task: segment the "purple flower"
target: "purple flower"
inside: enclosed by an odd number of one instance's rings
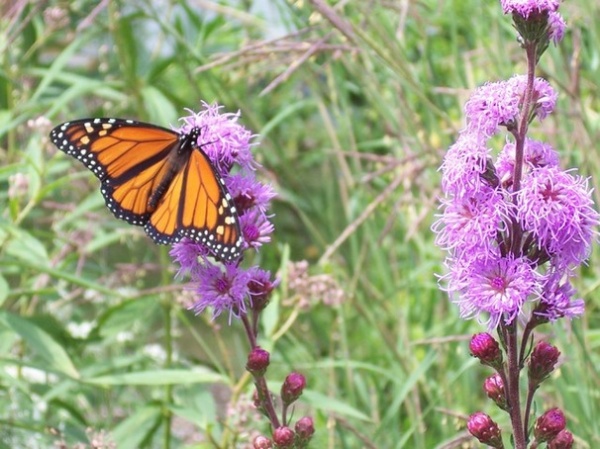
[[[177,131],[181,133],[190,132],[192,128],[201,128],[201,134],[198,143],[222,175],[228,174],[233,164],[237,164],[244,169],[251,170],[255,168],[256,164],[252,156],[250,140],[254,137],[247,129],[238,123],[239,113],[220,113],[221,106],[214,104],[210,105],[202,101],[205,110],[198,113],[189,110],[191,115],[183,118],[184,123]]]
[[[467,102],[465,106],[465,113],[467,120],[467,130],[482,134],[486,137],[494,135],[498,130],[498,126],[505,126],[509,129],[514,128],[519,115],[527,82],[526,76],[519,75],[503,81],[488,83],[478,88]],[[555,108],[557,94],[547,81],[537,77],[534,81],[532,102],[533,106],[531,113],[536,115],[541,121]]]
[[[585,307],[584,301],[581,298],[573,299],[576,291],[567,278],[563,282],[563,270],[555,269],[548,274],[543,284],[540,303],[533,313],[549,321],[554,321],[561,317],[571,318],[579,316],[583,314]]]
[[[548,34],[550,39],[557,45],[563,38],[565,33],[566,25],[564,20],[561,15],[557,12],[550,12],[548,18]]]
[[[252,277],[249,283],[249,292],[251,299],[251,305],[254,311],[260,311],[264,309],[268,303],[272,291],[279,285],[280,281],[279,279],[272,279],[269,271],[254,267],[251,271]]]
[[[541,121],[554,110],[558,94],[546,80],[538,77],[534,79],[532,97],[532,102],[533,106],[530,113],[536,115]],[[513,94],[519,96],[519,107],[521,107],[527,83],[527,77],[523,75],[512,76],[507,82]]]
[[[538,15],[557,11],[559,4],[559,0],[501,0],[501,3],[504,14],[517,14],[526,19],[531,15]]]
[[[204,259],[204,263],[200,265],[196,275],[193,279],[196,283],[196,291],[199,297],[194,303],[192,307],[196,314],[200,314],[207,308],[212,308],[213,312],[213,319],[220,315],[224,311],[229,311],[229,323],[231,320],[232,316],[237,317],[246,312],[247,304],[249,297],[249,289],[248,285],[252,277],[251,270],[244,269],[239,267],[233,263],[226,263],[221,266],[212,264],[208,259]]]
[[[441,169],[443,174],[442,179],[442,189],[447,195],[468,196],[478,191],[483,187],[486,186],[482,180],[480,175],[486,171],[487,161],[489,157],[489,151],[486,145],[485,137],[476,132],[465,132],[460,134],[459,138],[449,149],[444,159]]]
[[[490,82],[485,84],[477,89],[466,103],[465,108],[465,114],[467,121],[467,129],[477,133],[481,133],[486,137],[492,136],[497,132],[498,126],[514,127],[514,121],[518,117],[520,104],[522,95],[522,90],[518,84],[514,82],[515,76],[508,81]]]
[[[549,255],[557,258],[556,264],[567,266],[571,264],[579,264],[588,256],[592,240],[595,234],[594,227],[599,223],[599,214],[594,210],[587,179],[574,176],[555,167],[544,167],[535,170],[523,179],[522,188],[517,194],[517,217],[524,230],[532,233],[536,237],[538,246]]]
[[[173,245],[169,253],[169,254],[180,267],[177,272],[175,278],[181,278],[187,274],[195,275],[200,266],[199,261],[199,257],[206,258],[209,254],[209,249],[204,245],[187,239],[183,239]]]
[[[556,103],[558,94],[546,80],[542,78],[534,78],[533,95],[533,101],[534,107],[533,111],[540,120],[542,120],[550,114],[554,110]],[[520,77],[516,77],[521,84],[524,92],[526,83],[526,79],[525,75]]]
[[[262,183],[257,181],[254,176],[243,173],[238,173],[231,175],[228,179],[228,187],[238,211],[241,214],[250,209],[255,208],[261,212],[265,213],[271,201],[276,195],[271,185]]]
[[[443,213],[440,219],[431,228],[437,233],[436,244],[442,248],[453,251],[468,251],[476,247],[482,247],[488,249],[497,246],[496,237],[499,231],[506,231],[506,223],[509,223],[513,207],[512,203],[506,200],[500,190],[485,187],[479,192],[470,197],[458,198],[449,198],[442,200]]]
[[[245,244],[247,248],[252,248],[257,249],[262,245],[271,241],[270,235],[274,232],[274,226],[265,215],[256,210],[252,210],[240,217],[240,225]]]
[[[528,138],[526,138],[524,145],[524,162],[523,173],[525,177],[531,169],[542,167],[558,167],[559,163],[559,156],[552,146],[546,143]],[[515,162],[515,155],[516,147],[514,142],[507,142],[497,158],[496,166],[497,174],[503,186],[508,186],[512,185]]]
[[[505,257],[481,254],[474,258],[461,260],[450,267],[450,272],[444,277],[449,281],[446,290],[459,296],[452,301],[459,305],[461,317],[466,318],[478,317],[479,321],[487,324],[490,331],[496,328],[503,317],[505,323],[510,324],[521,311],[523,304],[529,299],[533,300],[539,297],[538,275],[533,269],[529,260],[525,258],[516,258],[511,255]],[[482,314],[488,314],[487,320],[482,318]]]

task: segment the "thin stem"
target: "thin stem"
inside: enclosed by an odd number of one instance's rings
[[[526,46],[527,62],[528,66],[527,75],[527,82],[525,90],[518,128],[513,133],[516,139],[515,146],[515,163],[513,175],[513,193],[519,192],[523,171],[525,138],[527,134],[530,115],[532,108],[533,92],[535,77],[536,51],[536,43],[528,43]],[[520,256],[521,247],[521,243],[523,231],[517,221],[513,219],[512,224],[512,239],[511,252],[516,256]],[[514,201],[516,202],[517,198],[515,194]]]
[[[287,413],[288,405],[286,404],[284,404],[282,408],[282,422],[285,427],[287,424]]]
[[[518,361],[518,345],[517,338],[516,325],[514,322],[509,325],[501,324],[501,326],[506,327],[507,343],[508,371],[508,385],[507,396],[509,407],[509,411],[513,433],[515,449],[526,449],[526,438],[521,414],[519,388],[519,379],[520,369]]]
[[[536,56],[536,43],[528,43],[526,46],[526,51],[528,68],[527,73],[527,82],[524,94],[523,104],[520,113],[520,121],[516,133],[515,164],[513,182],[513,192],[520,190],[524,158],[524,144],[530,118],[530,113],[532,109],[533,89],[534,85]]]
[[[245,314],[241,314],[241,319],[244,325],[245,330],[250,344],[251,349],[257,348],[256,334],[254,331],[253,326],[250,322],[247,315]]]
[[[266,380],[264,376],[256,376],[255,379],[255,385],[260,403],[268,417],[270,421],[274,430],[282,426],[281,425],[276,413],[270,393],[267,387]]]
[[[531,409],[534,395],[537,389],[537,387],[533,387],[530,382],[530,384],[528,390],[528,392],[526,402],[525,413],[524,417],[525,419],[524,426],[525,432],[527,432],[529,427],[529,421],[531,414]]]
[[[535,326],[531,324],[533,323],[531,319],[527,324],[523,332],[522,341],[520,350],[519,361],[519,366],[522,370],[524,364],[524,360],[526,356],[525,352],[529,346],[529,338]]]
[[[269,392],[264,374],[261,375],[255,374],[254,379],[255,386],[257,393],[259,402],[270,421],[274,430],[281,426],[280,422],[277,416],[270,392]],[[244,325],[248,339],[250,343],[251,349],[257,348],[257,336],[253,330],[254,327],[246,314],[241,314],[241,319]]]

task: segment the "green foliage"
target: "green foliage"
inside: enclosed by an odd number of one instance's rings
[[[275,239],[252,262],[281,273],[282,283],[264,317],[261,346],[273,352],[268,377],[275,393],[291,369],[306,374],[309,387],[293,414],[315,417],[314,448],[465,448],[464,417],[479,409],[496,413],[479,386],[488,373],[468,356],[467,340],[480,326],[463,321],[436,284],[435,273],[443,273],[441,252],[435,247],[431,231],[439,188],[438,165],[462,125],[462,105],[475,85],[524,72],[524,60],[508,18],[502,16],[499,3],[474,0],[399,2],[339,2],[336,27],[318,11],[317,2],[194,2],[190,0],[151,2],[48,1],[0,5],[0,400],[0,447],[49,447],[61,440],[70,448],[103,430],[119,448],[246,448],[252,431],[270,434],[266,421],[251,409],[252,381],[244,372],[247,349],[239,323],[192,316],[185,308],[189,298],[165,249],[151,244],[141,230],[114,219],[103,203],[95,177],[52,147],[47,138],[51,126],[70,119],[92,116],[130,117],[167,126],[204,101],[221,103],[227,111],[241,111],[241,121],[260,136],[254,153],[263,165],[258,174],[274,184],[280,195],[274,204]],[[600,35],[597,2],[589,0],[561,5],[570,28],[565,41],[542,57],[543,75],[560,89],[559,111],[534,129],[562,153],[563,162],[600,181],[598,82]],[[577,284],[588,305],[585,319],[546,328],[566,357],[556,377],[544,384],[537,410],[560,403],[582,448],[599,446],[600,346],[596,249]],[[290,286],[290,261],[309,260],[312,285],[326,285],[327,294],[309,297]],[[341,287],[344,301],[327,303]]]

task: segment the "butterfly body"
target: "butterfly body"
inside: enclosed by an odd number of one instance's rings
[[[157,243],[170,244],[185,237],[205,245],[218,259],[231,260],[239,257],[243,245],[236,208],[223,179],[198,142],[201,132],[201,128],[192,128],[188,133],[180,133],[154,125],[128,120],[109,118],[79,119],[59,125],[50,132],[50,139],[60,150],[78,159],[101,180],[101,191],[107,206],[116,217],[134,225],[143,226],[147,234]]]
[[[160,200],[175,177],[181,170],[190,157],[190,153],[195,150],[195,144],[192,142],[197,142],[200,132],[196,127],[189,133],[184,135],[180,135],[178,142],[169,150],[169,154],[166,163],[166,170],[158,184],[149,197],[148,206],[152,211],[156,208]],[[202,151],[200,148],[196,147],[198,151]]]

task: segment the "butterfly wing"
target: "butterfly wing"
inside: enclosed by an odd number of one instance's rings
[[[204,152],[199,147],[194,147],[187,162],[175,177],[145,226],[146,231],[156,242],[169,243],[185,237],[207,246],[216,257],[226,260],[231,260],[240,256],[242,240],[237,213],[232,199],[225,186],[224,182]]]
[[[53,129],[50,135],[52,142],[62,151],[78,159],[99,178],[102,183],[101,191],[105,199],[106,204],[116,217],[136,225],[145,225],[153,210],[149,205],[149,199],[152,193],[158,186],[169,169],[168,156],[172,148],[178,143],[179,135],[167,129],[144,123],[129,120],[97,118],[95,119],[83,119],[65,123]]]
[[[60,125],[52,130],[50,136],[53,143],[62,151],[78,159],[102,181],[101,191],[108,207],[116,217],[132,224],[144,226],[148,235],[157,243],[170,244],[186,237],[207,246],[216,257],[227,260],[237,258],[241,252],[242,240],[237,213],[223,180],[204,152],[196,146],[195,139],[183,139],[192,147],[182,148],[182,136],[173,131],[153,125],[130,120],[98,118],[77,120]]]

